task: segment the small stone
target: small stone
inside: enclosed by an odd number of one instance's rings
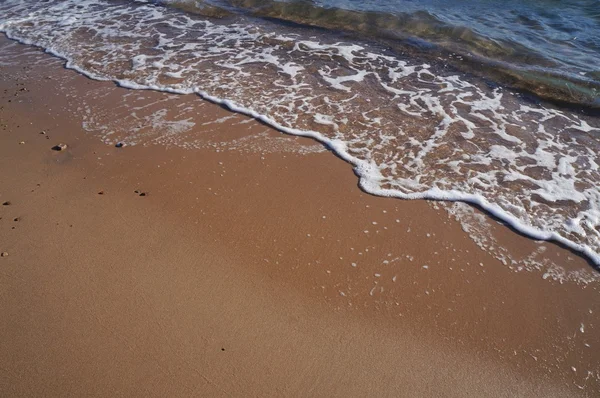
[[[3,206],[8,206],[12,204],[10,201],[7,201],[3,203]]]
[[[104,195],[104,191],[100,191],[99,190],[98,195]]]
[[[8,257],[9,255],[9,253],[7,252],[2,252],[1,255],[1,257]]]
[[[119,142],[114,146],[117,148],[121,148],[125,146],[125,143],[121,142]]]
[[[16,217],[15,219],[14,217],[14,222],[19,222],[20,221],[20,217]]]
[[[146,192],[142,192],[138,195],[142,197],[147,196],[147,193]]]
[[[42,135],[46,135],[46,132],[44,131],[42,131],[38,134]]]
[[[25,143],[25,141],[21,141],[20,140],[19,145],[24,145]]]
[[[52,147],[52,150],[57,151],[63,151],[67,149],[67,145],[63,143],[59,143],[59,144]]]

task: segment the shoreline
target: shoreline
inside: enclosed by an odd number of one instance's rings
[[[12,37],[5,32],[0,32],[4,37],[24,45],[32,46],[65,62],[65,67],[90,79],[102,82],[111,82],[124,89],[139,90],[148,90],[179,95],[194,95],[217,106],[223,107],[232,112],[251,118],[272,128],[281,133],[315,140],[353,167],[353,171],[359,178],[359,187],[367,193],[375,196],[405,200],[421,200],[451,202],[460,202],[472,205],[483,211],[489,216],[499,220],[521,235],[533,240],[541,240],[560,245],[565,248],[584,258],[596,269],[600,269],[600,253],[596,253],[588,246],[576,243],[562,236],[558,233],[541,230],[529,225],[524,224],[520,219],[508,213],[498,205],[490,202],[484,197],[477,194],[465,193],[461,191],[449,191],[432,188],[427,191],[407,194],[393,189],[378,188],[373,180],[382,177],[379,171],[373,172],[373,166],[351,155],[347,150],[344,143],[329,139],[319,132],[302,130],[287,127],[268,117],[253,110],[241,106],[230,100],[217,97],[200,90],[180,90],[141,85],[128,80],[105,78],[70,64],[70,60],[61,54],[49,50],[27,41]],[[548,101],[549,104],[558,105],[558,104],[569,105],[560,101]],[[519,90],[506,86],[511,90]]]
[[[405,201],[371,196],[358,190],[350,167],[329,153],[320,153],[309,139],[285,137],[261,124],[191,96],[132,91],[88,79],[60,67],[62,62],[22,45],[20,63],[4,67],[2,177],[6,188],[0,192],[0,201],[12,204],[1,209],[2,240],[9,257],[0,259],[5,294],[2,311],[12,322],[1,331],[4,340],[14,344],[1,346],[3,361],[3,384],[14,387],[15,396],[24,391],[16,376],[43,370],[46,377],[55,377],[60,369],[69,375],[53,386],[55,392],[95,391],[108,381],[114,393],[142,384],[148,393],[158,384],[165,392],[185,395],[199,388],[220,395],[240,393],[249,386],[255,395],[292,395],[299,392],[338,395],[368,391],[391,395],[404,385],[415,394],[452,395],[576,395],[584,378],[589,396],[599,389],[599,338],[594,336],[599,286],[543,281],[539,272],[515,273],[478,248],[457,222],[424,201]],[[107,135],[82,132],[82,115],[96,116],[95,125],[132,113],[126,106],[139,102],[139,114],[190,106],[198,113],[191,130],[166,136],[143,126],[136,134],[142,144],[117,148],[102,143],[131,136],[131,131],[114,131]],[[283,137],[296,152],[222,149],[247,138],[264,143]],[[176,391],[172,381],[181,375],[158,366],[144,371],[144,365],[164,362],[184,364],[189,390]],[[537,244],[499,226],[514,252],[531,250]],[[120,370],[122,375],[108,371],[112,358],[127,358],[134,367]],[[196,344],[208,358],[199,366],[185,352]],[[136,362],[130,355],[142,353],[135,343],[141,336],[144,348],[155,350],[153,355]],[[567,256],[564,250],[546,242],[545,255],[561,259]],[[149,386],[140,383],[142,372],[161,376]],[[42,319],[28,319],[15,310],[39,311]],[[101,372],[76,358],[98,358]],[[222,335],[235,349],[210,345]],[[61,313],[86,322],[59,323]],[[93,343],[120,335],[113,347]],[[60,141],[69,145],[64,153],[49,150]],[[588,267],[581,258],[567,264],[574,269]],[[132,325],[120,312],[123,308],[139,323]],[[189,150],[177,145],[182,141],[199,146]],[[216,355],[233,351],[238,354],[224,360]],[[309,389],[314,380],[320,380],[318,392]],[[268,383],[260,373],[278,375]],[[218,381],[211,384],[201,377],[209,374]],[[36,354],[44,356],[46,363],[35,363]],[[44,388],[43,382],[31,383],[31,388]],[[44,329],[57,340],[44,339]],[[52,305],[42,305],[41,297],[47,297]],[[289,364],[291,351],[299,360]],[[344,358],[339,364],[326,358]],[[273,343],[279,350],[265,351]],[[81,352],[68,348],[74,342]],[[214,145],[225,135],[224,145]]]
[[[320,143],[353,167],[353,171],[359,178],[359,187],[367,193],[376,196],[407,200],[423,200],[467,203],[483,210],[487,215],[507,224],[516,232],[532,240],[541,240],[557,244],[584,258],[596,269],[600,269],[600,254],[591,249],[590,246],[579,244],[562,236],[557,232],[542,230],[522,222],[521,220],[479,194],[465,193],[459,190],[450,191],[433,188],[422,192],[404,193],[398,190],[378,187],[376,181],[383,177],[378,169],[374,171],[374,166],[349,154],[345,143],[330,139],[317,131],[299,129],[287,127],[268,117],[251,109],[239,105],[233,101],[212,95],[202,90],[191,89],[181,90],[162,87],[142,85],[126,79],[113,79],[104,77],[76,66],[65,56],[50,49],[46,49],[26,40],[22,40],[17,37],[12,37],[4,30],[0,34],[9,39],[24,45],[32,46],[65,62],[67,68],[96,81],[113,83],[122,88],[136,90],[148,90],[179,95],[194,95],[217,106],[223,107],[232,112],[251,118],[272,128],[282,133],[298,137],[310,138]],[[564,105],[571,109],[574,105],[560,100],[555,101],[547,100],[542,94],[539,98],[553,105]],[[591,104],[581,104],[582,106],[591,107],[592,111],[589,115],[596,115],[595,111]],[[520,89],[507,85],[507,89],[518,93]],[[478,76],[480,80],[485,78]]]

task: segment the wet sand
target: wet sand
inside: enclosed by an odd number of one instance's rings
[[[121,89],[108,82],[95,82],[62,67],[62,62],[27,46],[15,45],[2,38],[0,64],[0,204],[0,244],[0,289],[0,391],[2,396],[298,396],[596,396],[600,391],[600,345],[597,316],[600,312],[598,282],[578,283],[544,279],[545,270],[520,272],[481,249],[442,206],[422,201],[404,201],[375,197],[360,191],[352,167],[309,140],[283,135],[263,125],[195,97]],[[595,273],[585,260],[553,244],[534,242],[494,223],[496,239],[516,254],[533,252],[544,246],[543,256],[573,272]],[[164,124],[184,108],[189,129],[185,130]],[[61,142],[68,146],[63,152],[50,149]]]

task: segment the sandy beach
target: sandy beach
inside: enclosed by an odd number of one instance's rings
[[[0,47],[0,253],[0,374],[0,396],[240,396],[539,397],[598,396],[600,392],[600,278],[587,260],[550,242],[535,242],[486,217],[489,235],[479,236],[449,213],[452,204],[375,197],[360,190],[351,166],[313,140],[283,134],[245,116],[236,114],[196,96],[123,89],[110,82],[94,81],[64,67],[64,62],[33,48],[1,38]],[[482,214],[477,210],[469,210],[476,220]],[[51,149],[65,143],[64,151]]]

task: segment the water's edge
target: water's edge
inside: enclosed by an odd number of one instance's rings
[[[128,80],[107,78],[85,70],[72,63],[67,56],[51,49],[38,46],[35,42],[14,36],[5,30],[0,30],[6,37],[17,42],[39,48],[45,52],[64,60],[66,68],[73,70],[93,80],[113,82],[123,88],[138,90],[150,90],[180,94],[196,94],[203,99],[225,107],[233,112],[239,113],[253,118],[274,128],[280,132],[296,136],[312,138],[324,145],[332,151],[340,158],[352,165],[355,173],[359,179],[359,187],[366,192],[376,196],[410,200],[419,199],[469,203],[474,205],[500,220],[519,233],[534,239],[555,242],[575,252],[588,259],[595,269],[600,269],[600,253],[596,253],[589,247],[575,243],[561,236],[555,232],[543,231],[522,223],[519,219],[507,213],[499,206],[491,203],[482,196],[454,190],[450,191],[443,191],[437,188],[433,188],[423,192],[404,193],[397,190],[380,188],[373,176],[382,174],[369,163],[350,154],[345,143],[339,140],[333,140],[316,131],[295,129],[284,126],[267,116],[228,100],[213,96],[197,87],[187,90],[180,90],[171,88],[148,85],[142,85]]]

